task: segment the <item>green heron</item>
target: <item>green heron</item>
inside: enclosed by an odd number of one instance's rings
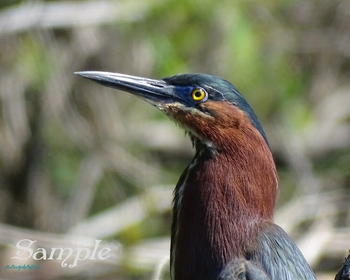
[[[87,71],[78,74],[106,86],[129,92],[152,104],[187,131],[196,150],[195,156],[181,176],[174,191],[173,216],[171,236],[170,268],[172,280],[207,279],[247,279],[251,280],[264,279],[284,280],[317,279],[299,249],[283,229],[273,223],[273,217],[276,198],[278,191],[278,179],[275,165],[267,138],[257,117],[247,101],[232,84],[221,78],[205,74],[181,74],[157,80],[115,73]]]

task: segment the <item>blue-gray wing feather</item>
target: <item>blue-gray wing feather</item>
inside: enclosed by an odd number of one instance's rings
[[[315,275],[302,254],[294,242],[285,232],[282,228],[274,224],[270,224],[258,234],[257,243],[247,250],[245,258],[236,259],[231,261],[222,272],[217,280],[316,280]]]

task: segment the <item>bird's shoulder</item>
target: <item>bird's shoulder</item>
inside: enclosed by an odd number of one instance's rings
[[[264,269],[271,279],[300,280],[304,279],[311,280],[316,278],[312,270],[299,249],[294,242],[282,228],[272,223],[266,223],[258,233],[257,244],[251,248],[257,248],[257,250],[253,249],[249,251],[247,255],[253,263],[260,263],[263,269]]]
[[[261,225],[254,242],[248,246],[245,257],[237,258],[231,261],[220,274],[217,280],[316,280],[316,277],[300,251],[294,242],[283,229],[276,225],[271,223]]]

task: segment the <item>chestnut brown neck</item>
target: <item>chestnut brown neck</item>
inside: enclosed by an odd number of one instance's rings
[[[211,125],[208,119],[205,130],[202,125],[201,135],[213,140],[210,148],[200,140],[195,140],[197,152],[193,160],[182,175],[175,190],[171,252],[171,271],[173,280],[198,279],[215,279],[228,262],[234,258],[244,257],[245,251],[257,233],[260,223],[266,221],[272,222],[275,202],[277,194],[277,175],[275,165],[268,145],[257,129],[253,127],[248,118],[237,110],[234,120],[239,119],[238,123],[232,124],[225,123],[219,132],[216,128],[220,127],[216,120],[221,119],[216,116]],[[213,144],[216,150],[213,154]]]

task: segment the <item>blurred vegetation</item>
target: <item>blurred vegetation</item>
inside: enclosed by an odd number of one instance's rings
[[[41,270],[34,272],[0,272],[2,279],[150,279],[155,267],[167,255],[171,218],[171,192],[180,174],[194,155],[190,143],[181,130],[154,108],[128,94],[101,87],[74,75],[74,71],[97,70],[157,78],[184,72],[201,72],[221,76],[232,82],[245,95],[261,120],[269,139],[280,175],[280,196],[275,220],[292,235],[321,279],[332,279],[350,247],[350,192],[350,2],[346,0],[272,1],[187,1],[183,0],[107,1],[8,1],[0,2],[0,197],[1,265],[12,264],[16,249],[13,245],[20,239],[32,237],[50,248],[73,233],[121,246],[124,250],[116,258],[118,265],[112,262],[98,263],[86,259],[84,269],[61,268],[59,263],[41,261]]]

